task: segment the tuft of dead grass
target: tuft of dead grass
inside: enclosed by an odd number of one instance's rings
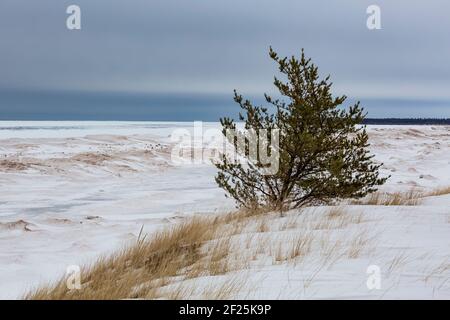
[[[7,159],[3,159],[5,160],[0,160],[0,172],[3,171],[7,172],[12,171],[22,171],[27,169],[31,166],[29,164],[22,162],[19,160]]]
[[[312,226],[313,230],[325,230],[342,229],[352,224],[360,224],[366,221],[365,220],[362,212],[358,213],[350,213],[346,211],[344,207],[331,207],[320,220],[313,221]]]
[[[421,192],[413,189],[407,192],[384,193],[376,192],[369,195],[365,198],[359,200],[355,200],[351,201],[351,204],[362,205],[370,205],[393,206],[415,206],[420,204],[422,199],[425,195]]]
[[[401,268],[406,264],[407,264],[410,258],[409,257],[406,251],[403,251],[396,255],[395,255],[389,263],[387,267],[386,273],[388,277],[395,271]]]
[[[260,220],[257,226],[257,232],[262,233],[268,232],[269,231],[269,227],[267,221],[267,219],[260,219]]]
[[[347,256],[348,254],[348,258],[354,259],[360,257],[361,255],[367,247],[371,239],[367,236],[366,232],[362,232],[359,234],[351,240],[349,246]]]
[[[434,267],[430,270],[427,273],[423,279],[423,281],[427,282],[431,279],[434,278],[438,278],[450,273],[450,256],[447,256],[440,264]],[[446,276],[447,280],[448,280],[448,275]]]
[[[356,200],[352,200],[349,204],[362,205],[372,205],[395,206],[413,206],[420,205],[425,197],[440,196],[450,194],[450,186],[445,187],[439,187],[427,192],[414,189],[404,192],[387,193],[377,192],[373,193],[362,199]]]
[[[428,196],[440,196],[450,194],[450,186],[446,186],[448,187],[443,187],[437,188],[431,191],[426,194]]]
[[[207,287],[200,288],[191,283],[180,282],[180,283],[160,289],[155,296],[146,296],[147,299],[153,299],[163,297],[165,297],[171,300],[179,300],[186,299],[186,297],[195,297],[196,299],[207,300],[225,300],[233,298],[240,290],[245,283],[245,278],[235,276],[225,279],[221,279],[214,283],[210,283]]]
[[[314,239],[311,233],[305,233],[305,234],[297,236],[292,240],[290,250],[289,248],[289,253],[288,258],[292,260],[303,257],[307,255],[311,252],[311,248],[313,239]]]

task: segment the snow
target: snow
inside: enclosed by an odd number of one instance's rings
[[[171,162],[171,135],[177,128],[193,132],[192,123],[152,122],[34,122],[0,121],[0,298],[18,298],[31,287],[58,278],[70,265],[87,263],[136,239],[141,227],[148,233],[191,215],[227,212],[234,208],[233,202],[225,197],[214,181],[215,169],[210,163],[175,165]],[[234,277],[244,277],[246,285],[236,294],[236,298],[275,299],[324,298],[365,299],[393,298],[450,299],[449,265],[450,261],[450,195],[428,197],[418,206],[378,206],[346,205],[348,215],[363,214],[363,222],[328,231],[314,230],[319,238],[325,236],[350,242],[352,235],[363,233],[374,241],[356,258],[343,257],[324,267],[318,255],[312,254],[299,263],[275,263],[266,257],[260,257],[246,269],[212,279],[208,277],[192,280],[197,287]],[[393,175],[382,190],[390,192],[408,191],[412,188],[427,191],[450,184],[450,128],[445,126],[368,126],[372,151],[378,161],[384,162],[383,175]],[[292,211],[284,219],[275,214],[270,217],[270,231],[264,234],[273,243],[279,237],[291,237],[308,231],[308,223],[298,224],[293,228],[281,230],[289,217],[308,218],[308,212]],[[381,289],[369,290],[366,284],[368,277],[367,268],[372,265],[379,266],[382,274]],[[322,207],[311,216],[312,221],[325,215],[328,208]],[[219,128],[217,123],[203,123],[203,130]],[[234,239],[238,243],[243,242],[247,235]]]

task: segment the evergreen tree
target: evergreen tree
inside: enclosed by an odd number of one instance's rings
[[[368,150],[368,136],[365,126],[361,125],[365,116],[359,102],[347,109],[338,107],[346,101],[346,96],[332,97],[330,76],[320,80],[317,67],[307,58],[302,50],[300,59],[292,58],[280,58],[270,47],[269,56],[277,63],[284,80],[274,77],[274,84],[284,99],[273,99],[266,94],[265,99],[274,111],[270,113],[269,108],[254,105],[234,91],[234,100],[240,105],[241,111],[238,118],[245,123],[245,128],[255,130],[257,134],[263,129],[279,128],[279,143],[277,147],[279,154],[278,172],[268,175],[259,159],[249,159],[247,147],[240,154],[247,158],[245,163],[230,160],[225,153],[215,164],[219,171],[215,179],[219,186],[227,191],[227,195],[235,199],[239,206],[250,208],[265,207],[282,211],[290,208],[329,203],[333,201],[348,198],[360,198],[377,190],[376,186],[384,184],[388,177],[380,178],[379,173],[380,164],[375,164]],[[222,130],[224,134],[229,130],[236,130],[236,123],[230,118],[221,118]],[[230,139],[232,143],[236,145],[236,139]],[[276,151],[272,145],[271,152]]]

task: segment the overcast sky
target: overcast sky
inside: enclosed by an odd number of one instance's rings
[[[335,92],[357,98],[450,99],[450,0],[386,0],[382,1],[348,0],[335,1],[313,0],[224,0],[71,0],[0,0],[0,90],[18,90],[148,92],[230,93],[234,88],[249,94],[272,91],[272,79],[276,70],[267,53],[270,44],[281,55],[297,54],[302,47],[318,66],[322,74],[331,74],[335,87]],[[74,3],[81,7],[81,30],[71,31],[66,28],[66,7]],[[381,9],[381,30],[368,30],[366,8],[371,4],[378,4]]]

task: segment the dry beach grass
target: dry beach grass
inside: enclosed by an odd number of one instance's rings
[[[414,188],[406,192],[399,192],[389,193],[375,192],[360,200],[355,200],[350,202],[351,204],[360,205],[371,205],[394,206],[415,206],[420,204],[422,200],[426,197],[439,196],[450,194],[450,187],[449,186],[445,187],[439,187],[427,192],[421,191],[414,189]]]
[[[220,215],[194,216],[174,225],[166,227],[148,237],[140,234],[137,241],[109,256],[100,258],[92,264],[83,268],[81,273],[82,285],[81,290],[68,290],[65,276],[55,283],[41,286],[25,295],[26,299],[187,299],[191,298],[216,299],[227,299],[235,297],[246,283],[240,272],[253,268],[266,257],[272,265],[292,264],[297,265],[314,256],[318,267],[316,272],[304,279],[304,289],[308,288],[320,271],[331,267],[339,261],[347,259],[356,259],[371,252],[377,237],[369,233],[365,225],[369,220],[363,211],[349,211],[347,206],[322,207],[288,212],[283,218],[278,213],[247,211],[240,211]],[[383,206],[390,205],[418,205],[423,197],[448,194],[448,187],[424,193],[412,192],[390,194],[377,194],[357,203]],[[388,264],[388,274],[402,267],[410,257],[403,251],[394,256]],[[425,281],[448,270],[448,261],[428,271]],[[349,226],[357,226],[351,234],[339,233],[337,238],[333,231],[348,230]],[[206,287],[195,284],[203,277],[211,279]]]
[[[304,291],[310,287],[318,273],[331,267],[339,261],[358,258],[371,253],[377,240],[377,236],[369,232],[365,224],[369,222],[363,211],[349,211],[346,205],[329,207],[314,207],[288,212],[283,218],[277,213],[265,212],[241,211],[218,215],[194,216],[174,225],[166,227],[148,237],[140,234],[137,241],[109,256],[100,258],[92,264],[83,268],[81,274],[82,286],[81,290],[68,290],[65,276],[55,283],[41,286],[25,295],[26,299],[188,299],[192,298],[211,299],[229,299],[235,297],[246,284],[241,272],[260,266],[275,265],[302,265],[305,261],[313,259],[316,271],[303,279]],[[423,197],[448,194],[448,187],[424,193],[414,191],[393,194],[389,196],[376,194],[360,204],[382,205],[418,205]],[[411,259],[404,251],[397,253],[388,263],[387,270],[388,275],[399,269]],[[448,260],[428,271],[425,281],[448,270]],[[208,277],[208,285],[199,285],[195,282]]]
[[[108,257],[102,257],[91,265],[83,268],[81,272],[82,286],[81,290],[68,290],[65,276],[55,283],[42,286],[28,293],[24,298],[31,299],[127,299],[131,298],[158,299],[186,299],[194,297],[209,299],[222,298],[231,298],[243,285],[242,279],[232,273],[248,269],[250,265],[262,257],[268,257],[273,265],[288,263],[299,264],[308,256],[314,254],[313,245],[320,249],[320,257],[322,268],[328,267],[341,257],[347,256],[354,258],[361,254],[370,244],[370,240],[362,232],[348,238],[336,240],[328,236],[328,231],[341,228],[349,224],[358,224],[363,222],[361,215],[347,214],[342,207],[331,207],[319,216],[313,209],[310,213],[292,212],[285,217],[280,218],[279,214],[242,211],[222,215],[194,217],[176,225],[167,227],[147,238],[141,235],[138,241]],[[206,276],[215,278],[198,293],[198,287],[192,285],[192,281]],[[289,232],[303,224],[305,226],[300,234]],[[282,219],[282,223],[278,225],[273,222]],[[320,229],[324,232],[314,232]],[[227,275],[225,279],[220,277]]]

